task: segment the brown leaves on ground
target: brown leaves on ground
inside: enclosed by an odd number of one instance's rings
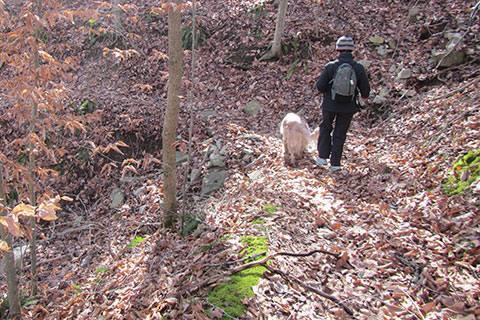
[[[192,165],[204,173],[204,151],[219,140],[226,153],[229,176],[222,191],[204,198],[199,195],[199,179],[187,191],[187,211],[202,220],[196,235],[180,236],[175,230],[161,230],[163,185],[161,171],[161,127],[166,99],[166,16],[152,14],[153,3],[136,1],[138,17],[125,22],[141,37],[124,42],[137,50],[131,56],[103,56],[61,28],[51,30],[61,39],[67,40],[83,64],[76,74],[73,100],[79,105],[88,100],[97,103],[98,110],[85,116],[85,123],[68,122],[64,127],[81,135],[82,139],[54,140],[76,165],[56,182],[60,194],[70,194],[75,201],[65,206],[58,220],[42,227],[46,237],[39,249],[40,299],[37,305],[24,308],[27,317],[39,319],[213,319],[222,317],[224,311],[208,302],[208,289],[228,280],[229,272],[243,262],[241,237],[252,235],[267,236],[269,252],[305,253],[320,249],[335,255],[316,253],[305,257],[275,256],[269,266],[335,298],[354,311],[356,319],[478,319],[480,315],[480,243],[478,195],[447,197],[440,190],[453,161],[466,150],[480,148],[479,81],[477,56],[465,65],[433,72],[426,56],[445,41],[435,27],[455,28],[458,19],[468,19],[475,1],[420,1],[418,20],[410,20],[408,3],[373,1],[356,4],[345,1],[319,1],[319,24],[312,15],[317,2],[297,1],[290,3],[284,43],[307,42],[313,57],[302,60],[290,79],[286,77],[295,59],[294,53],[286,54],[278,62],[260,63],[255,59],[245,70],[231,60],[236,53],[260,54],[272,38],[276,11],[268,2],[264,18],[254,22],[254,15],[245,16],[251,4],[246,1],[210,1],[202,2],[198,9],[202,25],[211,31],[207,43],[198,49],[195,66],[196,84],[192,101],[184,97],[179,122],[179,149],[185,151],[190,109],[194,116]],[[342,170],[336,174],[314,164],[313,153],[300,160],[296,169],[285,165],[278,125],[286,112],[302,112],[312,128],[320,122],[320,98],[313,85],[326,62],[334,58],[334,40],[344,32],[350,32],[357,41],[356,58],[372,61],[369,71],[374,94],[387,87],[391,97],[384,109],[369,109],[356,115],[346,142]],[[254,298],[244,300],[248,319],[349,319],[343,307],[276,273],[266,272],[254,290]],[[396,42],[397,48],[381,59],[367,40],[373,34]],[[417,75],[404,84],[394,82],[400,65],[417,69]],[[112,189],[120,187],[127,196],[124,205],[112,210],[109,199]],[[254,118],[246,115],[241,108],[254,98],[263,104],[263,108]],[[191,57],[185,54],[185,81],[191,83]],[[432,27],[427,39],[420,39],[420,29],[425,25]],[[250,164],[243,163],[246,149],[254,156]],[[91,150],[85,162],[78,161],[82,150]],[[466,46],[478,45],[478,38],[473,34]],[[9,127],[1,134],[11,137],[16,131]],[[200,117],[200,111],[214,111],[214,116]],[[49,218],[53,208],[45,208],[44,214]],[[260,30],[264,33],[259,39],[252,32]],[[413,96],[405,95],[406,90],[417,90]],[[86,2],[85,7],[95,7],[94,2]],[[183,182],[183,165],[178,172]],[[442,79],[442,85],[430,86]]]

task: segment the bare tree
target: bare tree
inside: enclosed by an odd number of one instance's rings
[[[280,58],[282,54],[282,49],[281,44],[284,31],[285,27],[286,12],[287,6],[287,0],[280,0],[279,3],[278,11],[275,30],[273,43],[270,50],[259,59],[262,60],[268,60],[274,58]]]
[[[167,98],[167,106],[164,120],[162,141],[163,151],[164,198],[163,208],[164,210],[164,217],[163,222],[165,227],[171,227],[177,218],[177,201],[176,197],[177,189],[176,156],[174,145],[175,142],[180,105],[181,83],[183,71],[183,58],[181,32],[181,11],[182,9],[181,0],[174,0],[168,7],[168,39],[169,47],[168,51],[169,61],[169,80]]]

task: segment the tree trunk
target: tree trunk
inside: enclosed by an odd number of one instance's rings
[[[282,54],[282,49],[281,45],[282,41],[282,37],[284,32],[286,15],[287,4],[287,0],[280,0],[278,12],[277,17],[275,30],[273,43],[271,49],[264,55],[259,60],[268,60],[274,58],[280,58]]]
[[[174,145],[176,138],[177,125],[179,114],[180,105],[181,83],[183,71],[182,68],[182,60],[183,56],[181,34],[181,9],[179,6],[182,0],[174,0],[175,5],[170,7],[168,11],[168,39],[169,47],[168,51],[169,61],[169,79],[167,97],[167,105],[162,134],[163,156],[164,194],[163,212],[164,216],[163,221],[165,227],[171,227],[177,219],[177,201],[176,196],[177,186],[176,163],[176,155]]]
[[[19,299],[19,294],[18,283],[16,274],[14,254],[12,241],[11,236],[5,228],[0,224],[0,235],[2,240],[5,241],[10,249],[10,251],[4,252],[5,269],[5,273],[7,278],[8,298],[9,306],[10,313],[13,319],[21,319],[21,307]],[[2,164],[0,164],[0,197],[2,205],[6,205],[5,201],[6,197],[4,190],[3,169]],[[0,217],[4,217],[4,209],[0,213]]]
[[[30,217],[29,222],[32,232],[30,242],[31,271],[32,275],[32,295],[34,296],[38,293],[37,280],[37,247],[36,249],[37,226],[35,217]],[[35,176],[36,168],[35,145],[30,141],[28,146],[29,152],[29,193],[30,203],[32,206],[36,206],[36,174]],[[40,34],[40,25],[36,21],[35,30],[35,40],[33,43],[33,67],[35,71],[35,87],[37,90],[40,86],[39,81],[40,76],[39,73],[39,52],[38,41]],[[37,124],[38,110],[38,103],[35,99],[32,106],[30,122],[30,134],[36,133],[35,132]],[[36,6],[38,16],[41,16],[42,0],[38,0]]]

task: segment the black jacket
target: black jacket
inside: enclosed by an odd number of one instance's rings
[[[352,65],[357,77],[357,84],[356,97],[359,91],[363,98],[368,98],[370,91],[370,86],[365,68],[359,63],[354,61],[352,53],[349,51],[342,51],[339,56],[338,60],[329,62],[325,67],[322,73],[316,82],[316,86],[319,91],[324,94],[324,97],[322,107],[326,110],[332,112],[354,113],[358,111],[358,107],[356,103],[356,99],[353,101],[342,103],[333,101],[331,95],[331,81],[338,66],[343,63],[346,62]]]

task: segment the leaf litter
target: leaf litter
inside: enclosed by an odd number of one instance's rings
[[[253,22],[243,16],[248,2],[207,1],[198,8],[212,20],[204,18],[205,24],[225,22],[199,50],[197,65],[198,89],[195,93],[193,112],[214,108],[220,115],[208,118],[207,125],[225,145],[230,176],[222,191],[204,198],[198,196],[199,184],[191,185],[191,210],[205,218],[200,225],[201,233],[181,236],[175,231],[160,229],[163,187],[158,162],[134,168],[139,177],[122,183],[123,191],[129,195],[124,205],[116,209],[109,208],[106,194],[119,184],[121,171],[115,182],[98,173],[103,164],[86,163],[84,169],[89,173],[81,187],[62,182],[59,186],[78,194],[76,201],[82,205],[67,207],[57,222],[43,228],[47,240],[40,243],[39,260],[42,283],[39,307],[25,307],[27,317],[39,319],[204,319],[225,317],[221,309],[212,307],[206,298],[209,289],[228,280],[232,269],[241,265],[242,237],[250,235],[268,236],[268,254],[279,252],[306,253],[321,249],[332,254],[315,253],[300,257],[277,255],[270,260],[269,268],[254,289],[255,297],[245,300],[247,319],[393,319],[475,319],[480,317],[479,223],[478,192],[448,197],[441,191],[441,182],[448,176],[451,165],[467,150],[479,148],[479,104],[477,63],[435,72],[428,68],[426,55],[444,39],[434,35],[420,42],[418,38],[421,23],[453,25],[456,17],[468,17],[475,1],[433,1],[417,4],[423,15],[418,22],[409,21],[409,7],[406,3],[373,1],[361,7],[363,13],[352,18],[353,3],[321,1],[319,34],[326,42],[311,41],[312,58],[308,62],[309,73],[296,72],[287,80],[291,55],[269,64],[254,61],[248,70],[239,70],[227,60],[235,48],[265,45],[272,34],[276,10],[268,5],[266,19],[258,21],[267,34],[260,40],[245,35]],[[357,55],[374,61],[368,69],[375,94],[383,87],[388,87],[393,97],[387,109],[376,115],[367,110],[357,115],[348,136],[344,154],[344,171],[334,174],[314,165],[312,152],[295,169],[285,165],[278,125],[285,113],[302,111],[311,126],[318,125],[320,96],[314,90],[314,81],[326,62],[334,57],[332,41],[342,34],[337,28],[349,21],[357,39],[367,39],[373,34],[396,40],[398,45],[388,58],[380,59],[372,47],[360,44]],[[163,61],[154,66],[140,55],[132,57],[113,71],[104,62],[92,60],[77,77],[88,77],[94,69],[107,71],[111,81],[108,85],[96,74],[87,93],[107,112],[90,120],[96,124],[87,138],[95,145],[116,146],[112,137],[118,132],[153,143],[161,129],[161,117],[152,119],[150,112],[161,114],[162,106],[150,111],[164,97]],[[289,41],[297,34],[311,34],[313,2],[299,1],[291,5],[285,37]],[[139,27],[143,39],[136,39],[145,52],[157,50],[156,43],[166,49],[166,36],[147,29],[167,26],[161,17]],[[420,74],[410,83],[396,84],[392,64],[416,67]],[[240,109],[254,97],[265,106],[253,121]],[[195,126],[194,145],[204,147],[208,133],[205,127]],[[255,163],[250,166],[241,161],[244,149],[254,150]],[[353,317],[338,303],[316,294],[314,289],[333,297],[354,312]],[[182,110],[179,132],[185,138],[188,115]],[[446,80],[442,85],[428,86],[423,83],[435,76]],[[149,84],[158,91],[140,90],[128,82]],[[159,151],[149,150],[142,156],[161,160]],[[194,164],[201,164],[201,149],[193,153]],[[418,90],[412,98],[402,94],[405,89]],[[138,1],[139,11],[148,9],[148,2]],[[472,36],[468,45],[479,45],[478,37]],[[185,76],[189,71],[190,58],[186,56]],[[131,242],[140,235],[145,241]],[[237,43],[229,39],[236,34]]]

